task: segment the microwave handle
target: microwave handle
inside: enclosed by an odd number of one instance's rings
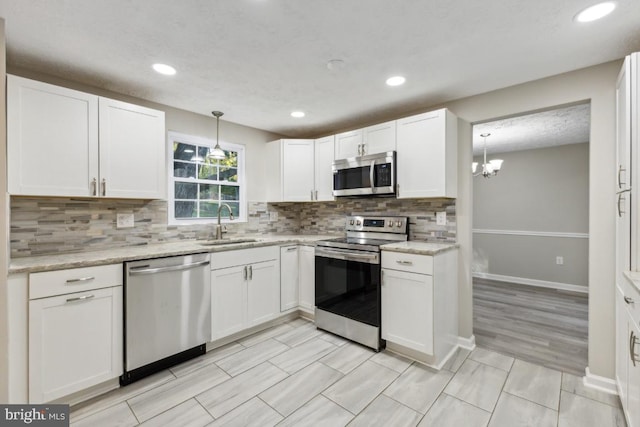
[[[370,171],[369,175],[371,188],[372,193],[376,193],[375,192],[374,175],[375,161],[374,159],[371,163],[370,167]]]

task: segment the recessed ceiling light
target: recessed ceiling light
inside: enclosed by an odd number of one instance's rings
[[[300,118],[305,117],[305,113],[302,111],[293,111],[292,113],[291,111],[291,116],[295,118]]]
[[[176,73],[176,69],[168,65],[159,63],[157,63],[152,66],[155,71],[161,74],[166,75],[175,75]]]
[[[580,12],[575,16],[575,20],[579,22],[589,22],[597,20],[606,16],[614,10],[616,6],[615,2],[604,2],[592,6],[585,9]]]
[[[395,76],[391,77],[386,80],[386,84],[390,86],[398,86],[404,84],[406,80],[405,77],[399,76]]]

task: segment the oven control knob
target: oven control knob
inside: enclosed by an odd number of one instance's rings
[[[391,220],[389,221],[387,221],[387,227],[393,227],[394,222]]]
[[[402,227],[402,221],[397,221],[396,225],[398,228]]]
[[[350,225],[354,225],[354,221],[352,218],[350,221]]]
[[[356,223],[357,226],[360,226],[361,225],[361,221],[359,220],[357,220]]]

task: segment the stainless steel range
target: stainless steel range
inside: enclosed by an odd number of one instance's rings
[[[385,347],[385,343],[380,336],[381,301],[380,296],[381,277],[380,246],[389,243],[408,240],[408,218],[391,216],[347,216],[346,221],[346,237],[317,242],[315,253],[315,322],[317,327],[370,347],[378,351]]]

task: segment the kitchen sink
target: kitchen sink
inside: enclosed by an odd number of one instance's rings
[[[241,238],[239,239],[229,239],[211,240],[203,242],[200,242],[200,245],[205,246],[211,246],[226,245],[237,244],[257,242],[259,241],[256,239],[247,238],[243,239]]]

